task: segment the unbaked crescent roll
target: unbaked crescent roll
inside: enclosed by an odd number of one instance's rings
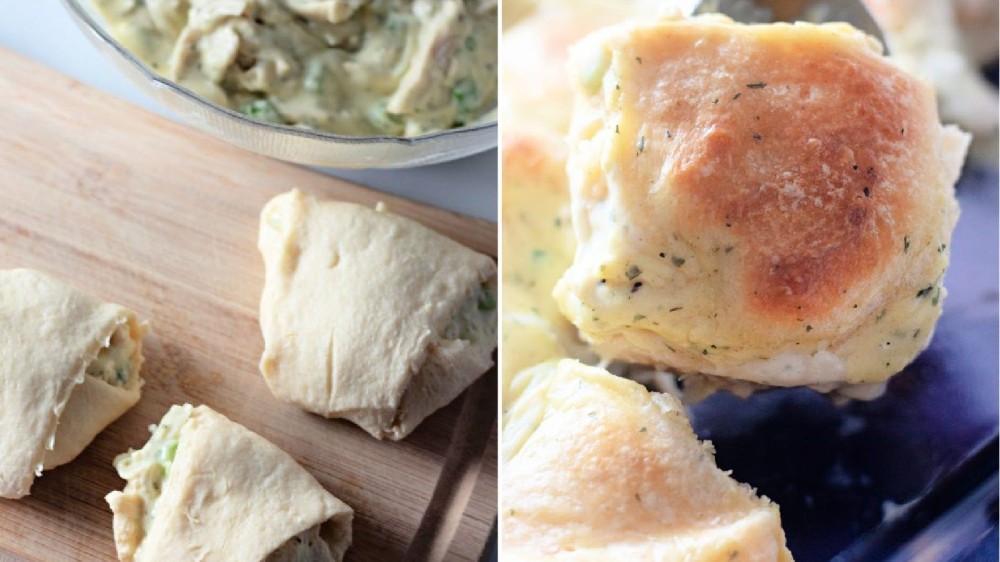
[[[410,433],[424,418],[451,401],[492,366],[492,353],[496,346],[496,266],[491,258],[473,251],[409,219],[350,203],[318,200],[295,190],[271,199],[261,213],[259,247],[265,261],[265,284],[261,300],[260,321],[265,343],[260,369],[270,389],[278,398],[324,416],[350,419],[377,438],[401,439]]]
[[[758,498],[750,487],[737,482],[714,464],[712,445],[698,441],[679,402],[670,395],[651,393],[636,383],[569,359],[541,364],[516,376],[512,389],[513,403],[505,415],[503,432],[502,539],[505,561],[590,562],[620,560],[711,562],[721,561],[764,562],[791,561],[781,526],[778,507],[765,498]]]
[[[0,270],[0,427],[5,428],[0,434],[0,497],[17,498],[27,495],[34,480],[43,471],[71,461],[109,424],[138,402],[143,381],[140,377],[142,336],[148,331],[146,323],[139,321],[133,312],[119,305],[102,302],[36,271],[24,269]]]
[[[143,448],[120,455],[115,459],[116,470],[127,482],[124,490],[110,493],[106,498],[114,514],[113,526],[118,556],[122,562],[216,561],[277,562],[297,560],[340,562],[351,541],[352,509],[324,489],[305,469],[286,453],[262,437],[205,406],[177,405],[171,407],[158,426],[151,427],[152,435]]]

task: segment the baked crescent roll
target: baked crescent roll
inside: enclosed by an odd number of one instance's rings
[[[127,482],[124,490],[111,492],[106,498],[114,514],[113,525],[118,557],[122,562],[165,561],[254,561],[279,562],[297,560],[340,562],[351,541],[352,509],[324,489],[305,469],[272,443],[205,406],[172,405],[158,426],[151,426],[152,438],[140,449],[117,456],[114,467]]]
[[[569,124],[573,95],[565,70],[569,47],[588,33],[609,25],[637,18],[648,19],[658,13],[689,13],[693,8],[694,0],[544,0],[533,2],[504,2],[503,60],[500,70],[504,86],[500,96],[501,116],[507,131],[510,123],[525,127],[552,131],[561,136],[566,134]],[[506,29],[508,19],[513,14],[519,16],[516,25]],[[563,144],[561,137],[556,142]]]
[[[502,199],[502,241],[504,258],[502,268],[504,297],[502,307],[502,378],[504,391],[516,372],[546,360],[570,356],[582,358],[591,356],[579,340],[574,326],[563,317],[551,295],[555,283],[572,261],[575,245],[569,211],[569,195],[565,167],[565,148],[562,142],[552,142],[550,136],[513,127],[505,130],[502,151],[503,182]],[[502,392],[504,404],[508,403],[507,392]]]
[[[34,480],[43,471],[71,461],[109,424],[139,401],[142,380],[139,373],[142,364],[141,339],[148,327],[131,311],[117,304],[104,303],[35,271],[24,269],[0,270],[0,424],[4,429],[0,434],[0,497],[17,498],[27,495]]]
[[[538,0],[506,0],[503,5],[502,16],[502,29],[505,30],[509,27],[517,23],[529,15],[537,6]]]
[[[553,291],[561,309],[603,356],[690,373],[704,373],[772,386],[810,385],[826,391],[844,384],[881,383],[908,364],[928,343],[941,310],[951,236],[959,212],[953,190],[970,136],[939,122],[932,88],[887,61],[875,40],[844,24],[742,25],[717,15],[687,20],[616,26],[593,34],[573,47],[570,72],[577,94],[570,139],[569,172],[574,228],[578,244],[574,262]]]
[[[621,560],[708,562],[749,561],[790,561],[777,505],[756,496],[751,488],[732,479],[715,465],[711,444],[698,441],[679,402],[670,395],[650,393],[639,384],[571,360],[541,364],[518,375],[513,384],[514,403],[506,414],[503,434],[502,537],[505,561],[598,561]]]
[[[575,327],[564,318],[551,297],[552,287],[572,261],[575,245],[569,211],[565,137],[572,105],[572,92],[564,72],[569,45],[596,29],[637,12],[634,0],[547,0],[504,2],[504,26],[516,19],[518,23],[504,33],[504,57],[501,68],[504,84],[501,99],[504,134],[502,146],[502,205],[503,285],[501,371],[503,405],[508,404],[507,386],[514,375],[523,369],[549,359],[567,357],[590,358],[591,353],[579,342]]]
[[[266,344],[259,368],[272,392],[280,399],[325,416],[349,419],[376,437],[397,440],[406,436],[426,417],[449,402],[492,366],[492,353],[496,346],[496,264],[490,259],[410,220],[350,203],[321,201],[295,190],[272,199],[262,210],[259,245],[265,264],[265,284],[261,300],[261,327]]]

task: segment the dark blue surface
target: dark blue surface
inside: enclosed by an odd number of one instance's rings
[[[719,467],[732,470],[735,478],[753,486],[780,505],[789,547],[798,562],[826,561],[850,548],[852,552],[864,551],[865,541],[894,523],[882,523],[886,507],[920,500],[969,456],[998,434],[998,340],[998,189],[996,168],[974,168],[967,170],[957,188],[962,214],[952,242],[952,263],[944,283],[950,292],[931,346],[901,373],[891,379],[886,394],[878,400],[837,406],[817,393],[802,389],[767,391],[743,400],[721,392],[692,408],[692,421],[699,436],[715,443]],[[846,555],[847,560],[865,559]]]
[[[962,558],[960,562],[995,562],[1000,559],[1000,532],[999,534],[996,526],[983,540],[972,553]]]

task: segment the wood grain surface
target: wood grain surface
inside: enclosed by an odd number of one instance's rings
[[[295,186],[320,196],[369,204],[384,200],[389,210],[417,220],[477,250],[496,255],[496,225],[410,202],[245,152],[89,88],[9,52],[0,50],[0,268],[29,267],[49,273],[101,298],[128,306],[152,323],[153,332],[145,341],[144,392],[139,404],[103,432],[77,460],[42,475],[24,500],[0,500],[0,560],[114,560],[111,515],[103,497],[124,484],[111,465],[115,455],[144,444],[149,430],[173,403],[207,404],[268,439],[292,455],[328,489],[355,509],[354,544],[347,557],[348,562],[408,560],[478,560],[497,516],[496,373],[492,371],[450,405],[429,418],[405,441],[379,442],[349,423],[311,415],[273,399],[257,369],[262,343],[258,325],[258,302],[263,282],[263,265],[256,248],[258,213],[268,199]]]

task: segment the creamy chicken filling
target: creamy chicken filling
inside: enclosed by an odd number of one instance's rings
[[[131,336],[130,327],[126,324],[122,324],[112,334],[107,344],[99,350],[97,357],[86,366],[86,374],[100,379],[113,386],[125,387],[132,377],[133,361],[138,343]]]
[[[490,0],[94,0],[122,44],[158,72],[209,99],[263,121],[329,131],[342,134],[409,136],[464,125],[490,112],[496,106],[497,6]]]
[[[477,345],[484,344],[491,344],[495,340],[497,327],[497,298],[496,289],[493,285],[482,284],[470,298],[465,301],[445,328],[442,335],[445,339],[454,340],[465,340]]]
[[[178,447],[181,429],[188,420],[192,410],[191,405],[175,406],[171,407],[158,426],[151,426],[152,436],[142,448],[119,456],[115,459],[115,466],[120,476],[127,481],[124,491],[125,495],[134,495],[142,499],[142,538],[148,532],[156,515],[156,504],[161,494],[163,486],[169,475]],[[136,551],[135,559],[139,561],[142,547],[141,541]]]
[[[266,557],[262,562],[334,562],[334,557],[326,541],[320,535],[322,524],[319,524],[291,538]]]

